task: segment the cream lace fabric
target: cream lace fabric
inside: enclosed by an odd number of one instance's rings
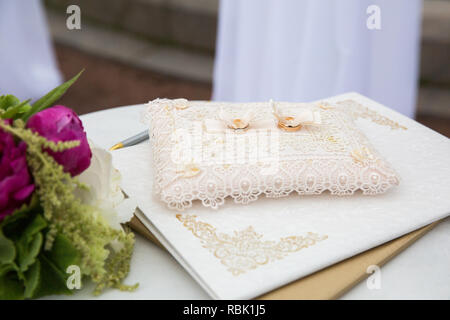
[[[276,102],[276,107],[286,115],[294,114],[300,110],[310,110],[315,114],[320,113],[320,125],[305,125],[299,130],[291,133],[278,128],[270,103],[241,103],[191,102],[184,99],[157,99],[150,102],[144,116],[150,125],[150,138],[152,147],[154,176],[154,191],[171,209],[182,210],[191,206],[194,200],[200,200],[205,207],[217,208],[223,204],[226,198],[232,198],[236,203],[247,204],[258,199],[259,195],[276,198],[287,196],[294,191],[301,195],[320,194],[326,190],[335,195],[350,195],[360,189],[365,196],[382,193],[400,182],[397,175],[371,145],[367,139],[357,128],[353,120],[358,111],[363,116],[369,112],[351,100],[331,105],[327,103],[307,104]],[[209,130],[209,123],[216,123],[225,112],[231,119],[240,119],[251,110],[253,116],[246,131],[232,129],[224,125],[223,130]],[[378,116],[377,121],[386,121]]]

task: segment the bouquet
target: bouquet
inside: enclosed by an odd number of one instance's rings
[[[22,102],[12,95],[0,95],[0,299],[30,299],[55,294],[71,294],[74,288],[79,289],[82,281],[89,280],[95,283],[95,294],[100,294],[107,286],[123,290],[134,290],[138,285],[129,286],[122,283],[129,271],[134,242],[134,235],[122,223],[130,219],[135,207],[122,193],[119,186],[120,174],[112,167],[110,154],[106,151],[96,147],[88,140],[81,121],[74,111],[64,106],[54,106],[55,101],[80,77],[81,71],[77,76],[56,88],[32,104],[27,100]]]

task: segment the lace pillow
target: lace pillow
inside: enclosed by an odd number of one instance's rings
[[[191,206],[193,200],[200,200],[205,207],[218,208],[230,196],[236,203],[249,204],[263,194],[268,197],[284,197],[295,191],[300,195],[320,194],[326,190],[335,195],[350,195],[360,189],[365,196],[382,193],[400,182],[397,175],[370,144],[366,137],[358,130],[353,120],[355,109],[350,107],[354,102],[348,101],[332,105],[325,103],[310,104],[277,102],[247,103],[190,102],[184,99],[157,99],[150,102],[144,116],[149,121],[154,171],[154,192],[173,209],[182,210]]]

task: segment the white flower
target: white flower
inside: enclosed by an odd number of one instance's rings
[[[125,197],[120,187],[121,177],[120,172],[112,166],[112,157],[109,152],[96,146],[90,140],[89,143],[92,153],[91,164],[86,170],[77,177],[80,182],[89,187],[89,190],[77,188],[76,195],[80,198],[83,203],[99,208],[103,217],[110,225],[113,229],[122,229],[120,224],[130,221],[137,206],[134,200]]]
[[[318,125],[322,124],[320,112],[311,110],[307,108],[299,108],[296,110],[291,110],[291,113],[285,115],[280,108],[278,108],[273,100],[270,100],[270,102],[274,116],[278,119],[279,122],[289,127],[295,127],[301,125]]]

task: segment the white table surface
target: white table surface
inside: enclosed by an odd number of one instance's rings
[[[381,288],[369,290],[365,280],[357,285],[341,298],[344,299],[450,299],[450,216],[435,228],[381,268]],[[132,293],[109,290],[97,298],[102,299],[210,299],[203,290],[177,262],[170,254],[138,235],[131,267],[131,271],[125,282],[131,284],[137,282],[141,283],[139,289]],[[102,147],[107,149],[116,142],[145,130],[146,126],[140,122],[140,115],[143,105],[116,108],[84,115],[81,117],[89,138]],[[69,299],[75,299],[94,298],[91,294],[92,288],[87,286]],[[68,297],[54,297],[59,299]]]

